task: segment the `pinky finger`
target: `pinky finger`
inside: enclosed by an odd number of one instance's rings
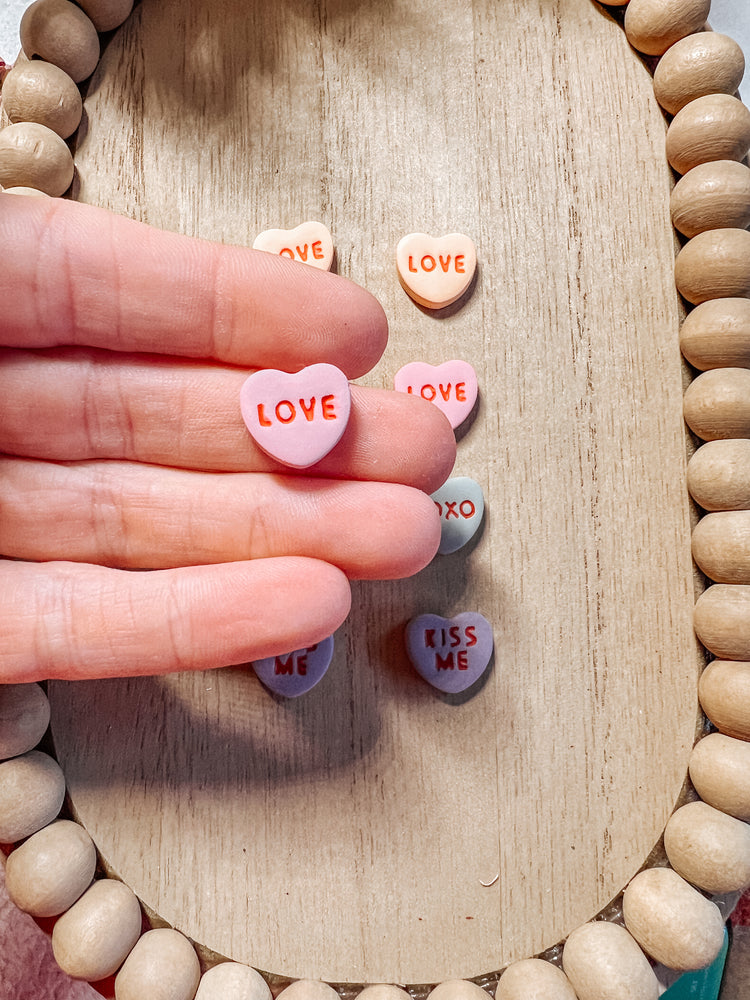
[[[54,679],[87,679],[201,670],[237,664],[309,646],[333,633],[346,618],[350,605],[350,587],[344,573],[322,561],[298,556],[144,572],[133,572],[65,562],[32,563],[0,561],[0,683]]]

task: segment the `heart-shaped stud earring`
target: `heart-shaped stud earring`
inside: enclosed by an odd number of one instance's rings
[[[295,374],[272,369],[259,370],[248,377],[241,388],[240,406],[243,419],[251,435],[262,450],[280,462],[294,468],[306,468],[315,464],[331,451],[343,434],[350,416],[351,396],[348,380],[342,371],[330,364],[320,363],[303,369]]]
[[[396,254],[399,277],[407,293],[419,304],[432,309],[441,309],[458,300],[470,285],[476,269],[476,252],[473,240],[462,234],[454,233],[441,237],[432,237],[423,233],[413,233],[402,238],[398,244]]]
[[[331,233],[323,223],[309,220],[290,230],[278,229],[269,229],[259,234],[253,244],[253,248],[303,262],[322,270],[330,270],[333,262],[334,247]]]
[[[423,614],[411,620],[406,628],[406,644],[408,656],[418,673],[432,686],[445,693],[457,694],[468,689],[483,675],[491,659],[494,644],[491,624],[478,612],[463,612],[449,619],[433,614]]]
[[[256,661],[251,665],[259,679],[269,690],[282,697],[293,698],[306,693],[319,683],[325,674],[331,662],[334,646],[334,636],[330,636],[317,644],[275,657],[270,657]]]
[[[438,554],[449,554],[455,552],[468,543],[478,530],[484,514],[484,499],[481,486],[474,480],[468,477],[455,477],[450,479],[438,490],[431,495],[439,512],[441,527],[441,539]]]
[[[472,366],[467,362],[459,360],[451,360],[435,366],[425,362],[411,362],[401,368],[396,374],[393,387],[398,391],[416,395],[435,404],[446,414],[454,430],[470,415],[476,401],[478,392],[477,376]]]

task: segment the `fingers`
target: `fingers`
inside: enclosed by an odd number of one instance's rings
[[[176,467],[217,471],[270,471],[282,469],[256,447],[241,418],[238,396],[247,371],[153,356],[118,354],[98,350],[62,349],[51,351],[0,351],[0,399],[4,408],[0,427],[0,452],[59,461],[122,459]],[[433,492],[449,474],[455,458],[455,438],[444,415],[432,404],[406,394],[354,386],[352,415],[344,436],[329,456],[315,466],[315,475],[400,482]]]
[[[0,549],[6,556],[37,561],[61,559],[126,568],[161,568],[300,555],[331,562],[350,577],[362,579],[390,579],[413,575],[433,558],[441,535],[435,504],[423,493],[403,485],[291,478],[265,474],[207,474],[126,463],[86,463],[71,465],[7,459],[0,461]]]
[[[50,678],[76,679],[164,673],[181,670],[200,670],[241,663],[306,647],[333,633],[345,619],[350,605],[349,585],[342,572],[325,563],[303,558],[285,558],[139,573],[66,563],[32,564],[0,561],[0,600],[4,609],[0,621],[0,682],[26,682]]]
[[[0,299],[4,309],[0,324],[0,343],[10,346],[45,347],[68,344],[96,346],[118,351],[141,351],[220,360],[232,364],[295,370],[321,360],[338,365],[350,378],[362,375],[376,363],[386,345],[387,325],[382,309],[372,296],[343,278],[263,252],[211,243],[160,231],[94,207],[56,199],[32,199],[0,194],[0,244],[3,248],[3,266],[0,270]]]

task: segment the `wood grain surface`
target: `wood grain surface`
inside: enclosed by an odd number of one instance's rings
[[[384,359],[367,381],[390,386],[395,369],[410,360],[468,359],[480,374],[480,408],[460,443],[456,473],[475,477],[484,486],[488,509],[482,535],[470,549],[439,559],[412,581],[357,586],[351,619],[337,635],[333,666],[320,686],[297,702],[276,701],[245,668],[163,678],[52,685],[53,733],[75,809],[94,837],[108,866],[132,886],[148,907],[207,947],[276,974],[334,981],[424,983],[481,975],[550,947],[608,903],[647,859],[679,797],[697,722],[696,678],[702,661],[691,632],[693,590],[678,334],[680,307],[671,276],[675,245],[667,208],[671,177],[664,156],[664,127],[648,74],[611,18],[588,0],[477,0],[453,6],[431,0],[145,0],[108,47],[86,99],[87,129],[77,152],[81,198],[170,229],[249,245],[258,231],[318,217],[333,230],[338,269],[378,294],[388,313],[392,336]],[[422,682],[404,657],[403,626],[415,613],[478,610],[493,623],[496,651],[488,681],[468,700],[439,695]],[[395,245],[410,231],[468,233],[477,243],[480,273],[468,302],[437,315],[410,302],[396,278]]]

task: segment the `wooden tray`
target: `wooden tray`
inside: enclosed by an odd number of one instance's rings
[[[690,626],[694,594],[678,329],[681,310],[672,275],[675,241],[667,207],[671,177],[663,150],[665,126],[647,72],[610,16],[587,0],[485,0],[451,6],[429,0],[222,0],[146,0],[110,43],[88,92],[86,128],[77,153],[81,199],[181,232],[248,245],[262,229],[319,218],[334,232],[338,269],[380,296],[391,322],[390,348],[368,383],[389,386],[398,367],[410,360],[468,359],[479,373],[481,400],[476,419],[460,441],[456,472],[479,480],[489,505],[482,535],[470,550],[439,558],[413,581],[355,586],[354,612],[336,637],[335,661],[321,685],[298,702],[274,700],[245,666],[196,675],[51,685],[54,739],[75,812],[94,838],[108,867],[132,886],[148,908],[207,948],[277,975],[333,981],[423,983],[480,976],[549,948],[608,904],[651,854],[680,795],[699,718],[695,684],[703,661]],[[463,700],[440,695],[421,682],[404,657],[403,627],[414,613],[479,610],[493,623],[496,651],[491,675],[476,696]],[[466,232],[477,242],[480,275],[468,303],[437,316],[413,305],[396,280],[395,245],[409,231]]]

